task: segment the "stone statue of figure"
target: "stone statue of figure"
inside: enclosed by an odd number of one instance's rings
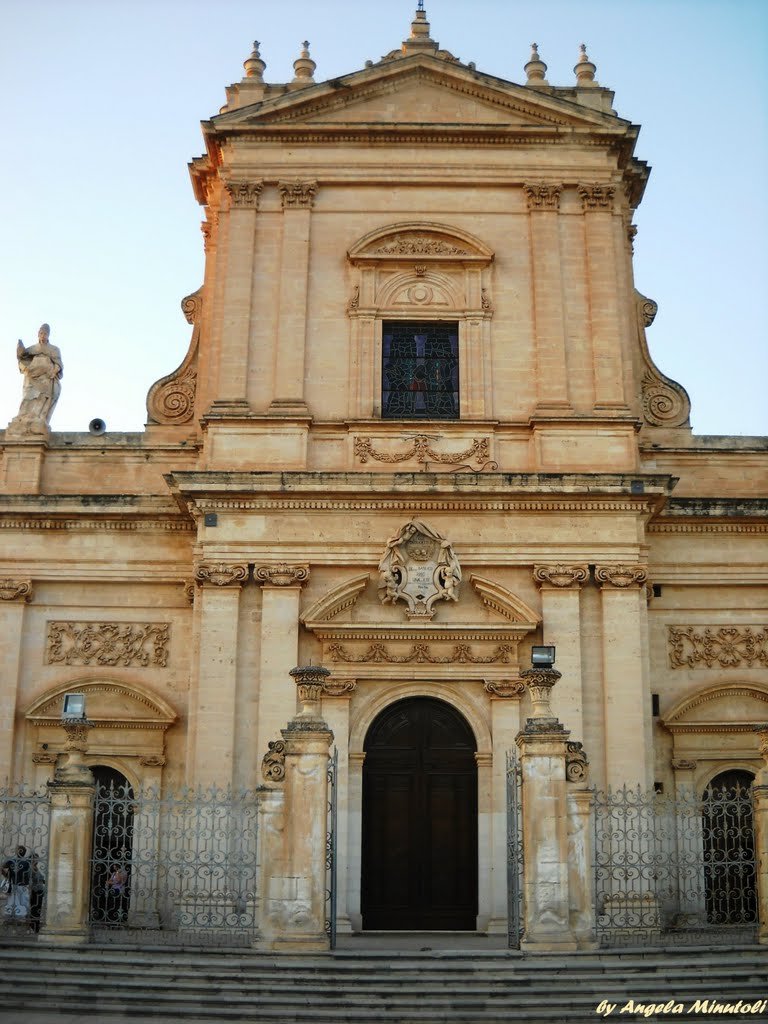
[[[10,424],[8,430],[12,435],[23,435],[46,434],[52,413],[60,394],[63,367],[60,350],[49,342],[50,330],[49,324],[42,324],[39,330],[37,343],[26,348],[20,339],[17,346],[17,356],[20,372],[24,375],[23,394],[18,414]]]

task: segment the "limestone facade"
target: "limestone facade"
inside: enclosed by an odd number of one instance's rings
[[[65,742],[57,723],[64,693],[86,692],[92,729],[86,761],[120,770],[132,785],[282,785],[262,772],[262,760],[296,712],[292,667],[319,663],[331,670],[321,711],[339,753],[339,927],[361,928],[361,844],[367,735],[381,713],[406,697],[433,698],[457,709],[475,735],[479,930],[506,928],[505,761],[532,710],[521,676],[533,644],[554,644],[562,677],[551,696],[555,716],[588,753],[592,783],[703,787],[724,769],[761,767],[755,725],[768,719],[768,438],[694,437],[686,392],[652,363],[646,339],[656,308],[634,285],[632,214],[641,200],[650,169],[634,154],[639,128],[617,115],[589,60],[580,61],[574,86],[551,87],[533,60],[521,85],[483,73],[439,48],[419,10],[409,40],[375,64],[331,82],[314,82],[310,55],[300,57],[294,82],[268,86],[257,51],[221,112],[204,123],[205,155],[191,162],[192,187],[204,211],[205,280],[182,304],[192,330],[189,353],[178,369],[151,387],[145,432],[99,436],[10,430],[0,435],[0,726],[0,777],[45,783]],[[418,347],[393,370],[384,349],[397,326],[418,336],[441,323],[455,336],[453,415],[431,416]],[[426,541],[412,556],[394,558],[413,600],[395,600],[387,545],[412,523],[424,524]],[[406,412],[393,417],[385,395],[399,372],[414,375],[402,390]],[[530,746],[528,761],[562,755],[558,733]]]

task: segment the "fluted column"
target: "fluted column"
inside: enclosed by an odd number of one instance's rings
[[[651,786],[651,752],[646,749],[645,734],[646,717],[650,714],[650,698],[643,668],[643,646],[646,641],[642,628],[643,618],[641,602],[645,602],[646,567],[638,565],[602,565],[596,567],[595,578],[601,590],[603,649],[604,726],[605,732],[606,784],[614,789],[625,784]]]
[[[0,677],[0,734],[4,739],[0,746],[0,787],[13,777],[12,757],[13,749],[10,740],[14,733],[14,724],[21,666],[21,656],[23,637],[24,610],[27,602],[31,601],[33,594],[31,580],[11,579],[0,579],[0,663],[3,667]]]
[[[618,288],[613,223],[614,186],[596,183],[579,185],[585,222],[586,255],[592,331],[592,354],[594,373],[595,407],[598,411],[628,412],[624,389],[621,330],[618,302]]]
[[[224,184],[229,196],[227,234],[226,279],[223,300],[221,348],[218,368],[219,376],[217,392],[210,411],[214,415],[247,415],[250,411],[247,395],[249,350],[256,236],[256,217],[262,185],[261,181],[229,181]]]
[[[259,675],[259,706],[256,742],[259,757],[267,752],[269,742],[279,739],[281,729],[293,715],[295,704],[295,691],[288,672],[298,663],[298,642],[301,587],[309,580],[309,570],[306,566],[273,563],[256,566],[254,575],[256,582],[262,585],[262,606]]]
[[[565,339],[565,322],[559,236],[559,203],[562,186],[544,183],[524,185],[530,216],[535,333],[536,340],[538,397],[536,411],[540,414],[561,414],[570,410]]]
[[[283,205],[283,222],[277,343],[274,382],[274,395],[269,412],[286,415],[307,415],[304,392],[311,212],[317,190],[317,183],[310,181],[282,181],[278,183]]]
[[[553,712],[575,736],[583,736],[583,696],[580,603],[580,588],[589,578],[587,565],[550,564],[534,566],[534,579],[541,591],[543,643],[557,647],[557,664],[564,678],[553,692]]]
[[[239,608],[241,587],[248,577],[248,565],[225,563],[202,563],[196,567],[195,578],[200,589],[196,601],[196,660],[197,676],[190,716],[190,733],[192,761],[192,782],[199,786],[227,786],[233,780],[237,676]]]

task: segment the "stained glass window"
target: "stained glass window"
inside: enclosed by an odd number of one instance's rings
[[[382,366],[382,418],[459,419],[458,341],[458,323],[439,321],[415,322],[392,321],[383,323]]]

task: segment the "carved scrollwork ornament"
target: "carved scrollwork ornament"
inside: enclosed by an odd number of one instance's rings
[[[567,781],[575,783],[587,782],[588,777],[588,767],[589,763],[581,742],[573,741],[566,742],[566,777]]]
[[[617,588],[624,589],[632,586],[645,584],[647,577],[647,567],[640,565],[631,565],[619,564],[597,566],[595,570],[595,579],[602,586],[611,586]]]
[[[673,758],[671,761],[671,766],[674,771],[694,771],[697,767],[698,763],[696,760],[683,758]]]
[[[589,577],[589,573],[587,564],[569,565],[559,563],[554,565],[538,565],[534,567],[534,580],[538,585],[547,584],[560,588],[568,588],[575,585],[579,586],[587,581]]]
[[[583,212],[602,211],[612,211],[614,198],[616,190],[614,186],[600,183],[581,183],[577,188],[582,201]]]
[[[379,598],[383,604],[405,601],[410,618],[431,618],[434,613],[434,605],[439,600],[458,601],[461,569],[450,542],[422,521],[411,521],[403,526],[394,537],[389,538],[384,554],[379,564]]]
[[[358,683],[353,679],[338,679],[334,677],[330,677],[323,683],[323,695],[330,697],[341,697],[350,693],[356,689]]]
[[[0,600],[5,601],[12,601],[17,600],[25,602],[31,602],[33,595],[32,580],[19,580],[8,578],[0,579]]]
[[[198,357],[202,308],[202,288],[183,298],[181,308],[188,323],[193,326],[192,336],[187,353],[182,363],[175,371],[153,384],[147,396],[148,422],[166,425],[173,425],[187,423],[193,418],[196,394]]]
[[[645,331],[654,321],[658,308],[658,303],[635,290],[638,340],[645,365],[645,371],[641,380],[641,399],[643,415],[646,422],[653,426],[668,427],[688,426],[690,411],[690,399],[684,388],[675,381],[661,373],[654,363],[649,351]]]
[[[262,565],[255,568],[254,578],[261,583],[276,587],[291,586],[300,586],[308,581],[310,574],[309,567],[300,565],[292,565],[285,563],[278,563],[269,565]]]
[[[484,680],[484,687],[487,692],[497,697],[504,698],[519,698],[525,693],[526,687],[524,682],[520,679],[512,680]]]
[[[159,754],[152,754],[150,755],[143,755],[139,757],[139,764],[144,767],[164,767],[167,762],[166,756]]]
[[[543,183],[531,183],[523,185],[529,210],[558,210],[563,185]]]
[[[261,768],[263,777],[270,782],[282,782],[285,777],[285,743],[281,740],[268,742],[268,752],[263,756]]]
[[[219,587],[228,586],[241,586],[248,578],[248,566],[243,564],[211,563],[197,565],[195,572],[195,579],[198,586],[211,585]]]
[[[278,187],[281,197],[283,209],[298,208],[309,208],[313,207],[318,188],[316,181],[300,181],[278,181]]]

